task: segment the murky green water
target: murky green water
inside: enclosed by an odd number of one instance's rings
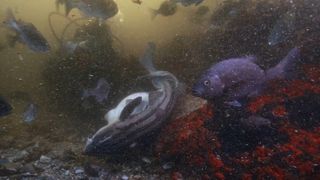
[[[148,42],[153,42],[157,45],[154,61],[157,68],[174,74],[185,89],[182,99],[187,99],[188,102],[178,101],[175,106],[174,114],[187,114],[200,107],[184,106],[190,102],[203,105],[202,100],[192,98],[192,88],[202,73],[215,63],[225,59],[237,57],[256,56],[258,65],[264,70],[274,66],[294,47],[300,48],[302,63],[298,64],[300,71],[306,64],[312,66],[314,71],[318,72],[320,25],[320,3],[316,0],[205,0],[198,5],[185,6],[180,2],[172,2],[177,9],[173,14],[167,15],[159,9],[156,17],[152,19],[151,9],[158,9],[164,2],[159,0],[143,0],[139,1],[123,0],[113,0],[117,5],[117,13],[107,18],[97,18],[80,8],[88,8],[93,11],[102,6],[90,4],[90,1],[74,1],[74,7],[66,17],[64,4],[57,8],[54,0],[1,0],[0,18],[3,23],[0,27],[0,94],[12,107],[11,114],[0,116],[0,178],[16,178],[27,177],[31,178],[64,179],[91,177],[88,167],[100,172],[93,175],[98,178],[131,179],[169,178],[176,179],[172,173],[188,174],[190,168],[195,171],[190,178],[195,179],[207,174],[211,178],[218,178],[210,171],[197,169],[196,165],[177,161],[175,168],[171,167],[174,160],[162,159],[155,155],[154,148],[160,143],[157,134],[146,147],[131,151],[115,156],[116,162],[105,160],[106,156],[96,158],[81,154],[88,138],[92,136],[97,130],[108,123],[103,116],[126,96],[135,92],[152,91],[157,88],[146,78],[141,78],[148,73],[139,62],[146,48]],[[23,34],[30,37],[31,43],[35,42],[35,37],[10,27],[7,12],[9,7],[18,21],[31,23],[50,45],[49,52],[35,52],[21,35],[12,47],[8,35]],[[99,102],[94,96],[84,97],[86,90],[94,89],[102,77],[110,87],[105,101]],[[29,122],[24,116],[30,104],[36,104],[36,113]],[[304,74],[296,74],[295,79],[307,79]],[[214,106],[222,111],[223,107],[213,101]],[[92,168],[91,163],[103,168],[101,169]],[[314,128],[319,127],[319,121],[315,120]],[[52,171],[45,170],[46,165],[51,166]],[[176,116],[172,115],[169,119],[174,122]],[[226,177],[235,177],[224,171]],[[311,106],[318,107],[320,103],[315,103]],[[318,79],[311,82],[317,85]],[[161,127],[165,126],[170,121],[166,121]],[[200,168],[209,169],[207,165]],[[247,113],[246,109],[238,110]],[[78,4],[84,2],[84,7]],[[313,171],[319,174],[319,169]]]

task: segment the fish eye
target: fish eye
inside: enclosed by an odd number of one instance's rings
[[[210,84],[211,83],[207,80],[205,80],[204,83],[205,86],[209,86]]]

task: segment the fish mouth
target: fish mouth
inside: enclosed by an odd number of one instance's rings
[[[196,90],[192,90],[192,95],[199,97],[197,96],[199,96],[199,92]]]
[[[202,97],[202,93],[200,92],[201,91],[196,88],[192,88],[192,95],[198,97]]]

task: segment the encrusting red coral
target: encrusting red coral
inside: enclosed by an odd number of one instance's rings
[[[293,124],[288,120],[282,120],[277,130],[288,137],[286,141],[267,146],[263,145],[258,145],[252,150],[236,154],[232,156],[226,155],[222,152],[220,143],[216,133],[206,128],[205,124],[207,120],[214,121],[212,106],[207,105],[184,117],[175,120],[171,122],[163,129],[156,147],[156,151],[160,158],[167,157],[178,157],[180,163],[187,165],[179,172],[188,174],[186,167],[191,168],[200,177],[204,179],[224,179],[235,178],[244,180],[273,178],[278,180],[285,179],[307,178],[312,179],[320,179],[320,127],[314,127],[311,129],[304,129]],[[316,94],[320,94],[320,66],[308,66],[304,68],[308,80],[296,80],[289,82],[283,87],[278,87],[259,97],[250,102],[247,107],[248,111],[255,114],[261,112],[264,107],[268,105],[272,105],[272,114],[276,117],[287,118],[288,112],[284,105],[285,99],[293,99],[303,96],[309,92]]]

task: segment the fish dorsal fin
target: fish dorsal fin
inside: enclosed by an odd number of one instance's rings
[[[142,97],[140,96],[134,99],[127,100],[128,102],[126,106],[125,106],[121,112],[120,117],[119,116],[120,121],[122,121],[129,117],[137,106],[142,103]]]

